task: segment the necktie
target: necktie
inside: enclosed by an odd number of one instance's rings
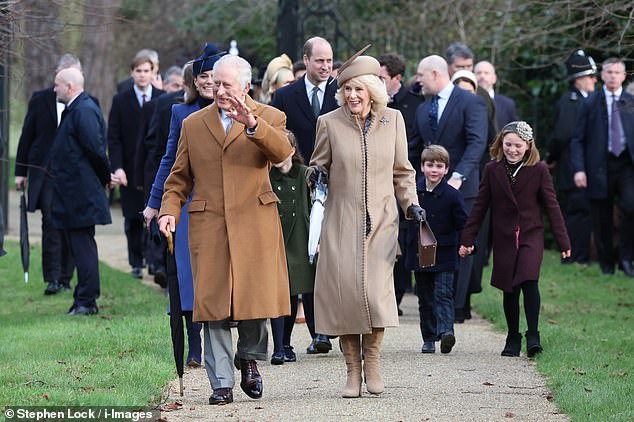
[[[225,123],[225,131],[227,135],[231,129],[233,123],[233,119],[225,115],[223,119],[224,119]]]
[[[616,95],[612,94],[612,107],[611,111],[610,134],[610,141],[611,151],[613,155],[618,157],[621,153],[623,149],[621,143],[621,124],[620,117]]]
[[[142,106],[146,104],[147,100],[147,96],[146,94],[142,94],[142,104],[141,104]]]
[[[436,94],[432,99],[430,108],[429,113],[429,120],[431,129],[434,136],[435,136],[438,128],[438,121],[439,103],[438,105],[439,98]]]
[[[311,103],[313,111],[315,117],[319,116],[321,107],[319,101],[318,95],[319,91],[319,87],[315,86],[312,91],[312,96]]]

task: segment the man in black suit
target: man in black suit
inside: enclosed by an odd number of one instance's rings
[[[56,76],[54,89],[58,99],[66,105],[51,151],[50,181],[53,193],[52,206],[52,217],[54,226],[63,231],[77,269],[78,282],[74,294],[74,301],[67,315],[89,315],[99,313],[96,301],[100,293],[100,285],[97,246],[94,237],[96,224],[111,224],[111,218],[104,187],[110,186],[115,180],[111,173],[106,155],[105,123],[100,110],[93,100],[84,91],[84,78],[77,68],[69,68],[60,71]]]
[[[497,75],[493,64],[487,61],[480,61],[475,65],[474,72],[477,78],[478,86],[485,90],[494,101],[495,109],[496,122],[499,129],[503,128],[508,123],[519,120],[517,113],[515,102],[510,98],[495,92],[494,87],[497,82]]]
[[[462,193],[469,211],[478,193],[480,161],[487,143],[488,129],[487,107],[480,97],[455,86],[450,81],[447,62],[441,56],[431,55],[420,61],[417,73],[417,81],[422,85],[423,94],[430,96],[416,111],[414,131],[409,143],[409,159],[420,178],[420,155],[426,145],[435,144],[442,145],[449,153],[450,159],[448,184]],[[457,320],[461,311],[465,308],[468,290],[470,283],[473,264],[473,257],[462,258],[457,277],[455,277],[454,305]]]
[[[271,104],[286,114],[287,118],[287,128],[296,136],[299,150],[306,163],[310,160],[314,149],[315,135],[317,117],[338,108],[335,98],[337,87],[336,80],[331,77],[333,60],[332,46],[324,39],[317,36],[306,41],[303,50],[303,60],[306,67],[306,74],[295,82],[276,91]]]
[[[415,119],[415,114],[418,107],[425,99],[420,91],[420,84],[416,83],[411,87],[407,87],[402,81],[404,77],[406,65],[405,59],[401,55],[393,53],[387,53],[378,58],[380,66],[380,76],[385,84],[389,98],[388,107],[399,110],[403,116],[406,127],[407,140],[411,138]],[[406,269],[404,264],[407,260],[407,254],[408,250],[406,242],[407,232],[409,224],[399,206],[399,232],[398,239],[402,254],[397,259],[394,265],[394,278],[395,292],[399,315],[403,314],[400,305],[403,296],[406,291],[411,289],[411,272]]]
[[[271,105],[284,112],[287,117],[286,127],[296,136],[299,151],[306,162],[310,161],[314,148],[317,117],[338,108],[335,98],[337,87],[336,80],[331,77],[333,62],[333,53],[329,42],[320,37],[313,37],[306,41],[303,48],[303,60],[306,67],[306,74],[293,83],[277,90],[274,95]],[[314,329],[314,315],[313,294],[302,294],[302,301],[304,308],[307,325],[313,340],[307,349],[307,354],[327,353],[333,348],[328,336],[316,333]]]
[[[144,198],[143,191],[136,188],[137,184],[134,179],[135,171],[135,159],[137,142],[143,123],[142,107],[148,102],[161,95],[164,91],[154,88],[151,83],[153,76],[153,64],[150,56],[136,56],[132,62],[131,67],[131,75],[134,82],[133,86],[119,93],[114,96],[108,122],[108,140],[109,156],[113,172],[121,184],[120,188],[122,209],[124,217],[124,227],[128,245],[128,259],[132,269],[132,275],[136,278],[142,278],[144,225],[141,213],[144,207]]]
[[[153,86],[157,89],[164,89],[163,84],[159,70],[159,56],[157,51],[150,49],[141,49],[136,53],[135,58],[142,57],[149,57],[152,62],[152,77],[151,82]],[[117,83],[117,93],[125,91],[132,87],[134,85],[134,81],[133,77],[129,77],[123,80],[122,80]]]
[[[590,249],[592,226],[590,203],[586,194],[586,189],[575,187],[574,176],[570,160],[570,144],[576,128],[577,117],[582,103],[595,89],[597,68],[593,58],[586,55],[580,50],[571,55],[566,62],[569,84],[568,90],[562,95],[557,104],[555,116],[555,125],[548,147],[547,163],[555,169],[555,180],[557,184],[560,204],[566,223],[567,229],[571,244],[571,256],[566,259],[562,259],[561,263],[571,263],[588,264],[590,259]]]
[[[69,290],[74,268],[62,231],[53,228],[51,211],[52,187],[49,180],[46,176],[50,166],[50,151],[65,105],[57,100],[53,87],[48,88],[34,93],[29,102],[17,150],[15,172],[15,185],[18,190],[28,188],[28,211],[33,212],[37,209],[41,209],[42,219],[42,267],[43,279],[47,284],[45,294],[50,295]],[[81,63],[77,58],[69,54],[65,54],[59,60],[56,73],[65,68],[75,68],[81,70]]]
[[[601,77],[604,83],[603,87],[592,94],[582,103],[576,125],[576,130],[571,143],[571,156],[575,185],[579,188],[587,188],[587,194],[590,200],[595,240],[600,267],[604,274],[613,274],[616,260],[613,245],[613,209],[615,202],[621,211],[619,234],[619,265],[626,275],[634,278],[634,267],[632,263],[634,236],[634,196],[634,97],[623,89],[622,85],[626,77],[625,61],[615,58],[610,58],[602,63]]]

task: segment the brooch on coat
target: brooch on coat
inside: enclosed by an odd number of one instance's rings
[[[388,119],[384,116],[383,115],[379,121],[380,124],[383,125],[387,125],[389,123],[389,119]]]

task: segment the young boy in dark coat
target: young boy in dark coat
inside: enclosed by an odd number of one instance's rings
[[[417,191],[419,201],[426,211],[427,221],[437,240],[436,261],[435,266],[420,268],[417,257],[418,239],[418,226],[408,232],[408,246],[410,250],[406,264],[407,268],[415,270],[416,288],[419,303],[420,327],[423,340],[422,353],[435,353],[435,342],[440,340],[441,353],[450,353],[456,341],[453,328],[454,314],[453,281],[454,273],[458,268],[459,261],[458,254],[459,236],[467,218],[467,212],[462,195],[459,191],[448,185],[444,179],[449,169],[449,154],[445,148],[439,145],[430,145],[424,149],[421,155],[421,169],[425,178],[418,180]]]

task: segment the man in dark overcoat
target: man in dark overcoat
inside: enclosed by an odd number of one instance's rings
[[[125,232],[128,246],[128,260],[131,267],[133,277],[142,278],[144,222],[141,213],[144,207],[144,199],[143,192],[137,189],[134,180],[136,147],[143,120],[142,108],[144,104],[161,95],[164,91],[154,88],[151,83],[153,76],[153,62],[149,56],[136,56],[131,64],[131,75],[134,82],[133,86],[119,93],[114,96],[108,122],[108,147],[112,170],[121,182],[120,190]]]
[[[579,188],[575,186],[570,159],[570,143],[576,127],[576,122],[580,107],[585,98],[595,90],[597,67],[592,57],[587,56],[580,50],[571,55],[566,62],[569,84],[568,90],[562,95],[557,104],[555,116],[555,125],[548,147],[547,163],[555,168],[555,178],[558,189],[559,199],[572,246],[570,258],[561,261],[564,263],[574,263],[587,264],[590,259],[590,245],[592,229],[592,223],[589,200],[586,195],[586,188]]]
[[[602,63],[601,77],[604,83],[603,87],[597,90],[582,103],[576,125],[576,130],[571,143],[571,156],[575,185],[580,188],[587,188],[587,194],[590,200],[594,235],[600,267],[604,274],[613,274],[617,260],[613,245],[613,208],[615,203],[620,210],[619,245],[619,266],[627,276],[634,277],[634,266],[632,262],[634,255],[634,167],[634,96],[626,92],[622,85],[626,77],[626,70],[624,60],[616,58],[610,58]]]
[[[97,247],[94,236],[96,224],[111,224],[111,218],[104,188],[111,185],[113,180],[106,155],[105,123],[99,109],[92,99],[83,91],[84,80],[80,70],[70,67],[59,72],[55,79],[55,92],[59,100],[66,105],[51,151],[51,161],[50,182],[53,186],[52,213],[54,227],[63,231],[77,269],[78,282],[74,294],[74,301],[68,315],[89,315],[98,313],[96,301],[100,293],[100,285]]]
[[[16,154],[15,177],[15,182],[17,190],[28,189],[27,211],[32,212],[40,208],[42,224],[42,276],[47,285],[44,293],[49,296],[62,291],[69,290],[74,268],[62,232],[53,227],[51,211],[52,187],[46,174],[50,166],[50,151],[65,105],[57,101],[53,86],[34,92],[29,102]],[[59,60],[56,73],[65,68],[75,67],[81,71],[81,63],[77,58],[69,54],[65,54]]]

